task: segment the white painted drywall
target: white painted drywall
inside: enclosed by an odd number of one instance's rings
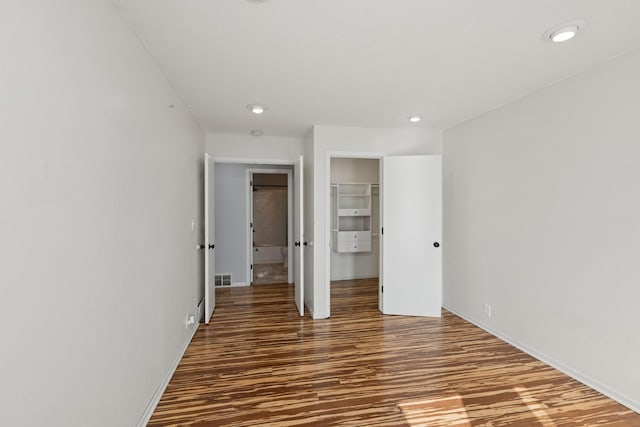
[[[57,1],[5,1],[0,4],[0,93],[0,191],[2,195],[0,267],[0,335],[3,341],[0,368],[2,403],[0,426],[135,426],[193,331],[185,328],[186,314],[194,314],[202,293],[202,252],[196,250],[202,222],[202,157],[205,134],[198,128],[172,88],[110,1],[61,0]],[[192,218],[196,220],[196,231],[191,230]]]
[[[484,326],[636,409],[640,410],[640,342],[638,338],[640,289],[640,266],[638,262],[640,203],[640,123],[638,119],[640,110],[640,52],[635,51],[581,75],[574,77],[445,132],[444,141],[444,305]],[[492,305],[492,317],[482,315],[485,302]]]
[[[258,137],[250,135],[223,133],[208,133],[206,139],[206,148],[208,153],[215,157],[222,158],[226,157],[231,158],[246,158],[277,159],[296,160],[302,153],[302,138],[281,137],[264,135]]]
[[[339,253],[332,248],[330,255],[330,280],[339,280],[378,277],[379,273],[379,237],[375,236],[371,240],[371,251],[358,253]],[[379,159],[344,158],[331,158],[331,183],[362,183],[379,184]],[[379,210],[379,206],[371,206],[372,211]],[[378,231],[372,230],[372,234]]]
[[[314,158],[313,181],[313,191],[314,249],[313,254],[315,268],[313,272],[314,305],[314,314],[318,319],[330,316],[329,283],[330,272],[327,257],[329,255],[329,180],[327,176],[329,172],[329,155],[339,153],[347,157],[356,157],[360,154],[372,153],[382,155],[440,154],[442,145],[442,132],[425,130],[361,128],[357,127],[327,126],[315,126],[313,132],[313,154]]]
[[[247,222],[248,207],[246,198],[247,184],[247,169],[275,169],[292,170],[294,166],[279,165],[244,164],[227,163],[216,163],[215,174],[215,210],[216,232],[215,252],[216,260],[215,266],[217,274],[232,274],[232,284],[241,285],[248,285],[251,281],[247,274],[248,259],[247,250],[249,228]]]

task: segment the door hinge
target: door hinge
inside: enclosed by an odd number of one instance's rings
[[[384,290],[384,286],[381,286],[381,291],[383,294]]]
[[[253,223],[251,221],[250,226],[251,229],[253,227]]]
[[[382,226],[381,230],[381,234],[384,234],[384,229]]]
[[[253,182],[251,180],[250,182],[250,186],[253,186]]]
[[[250,269],[253,269],[253,264],[251,264],[250,267]]]

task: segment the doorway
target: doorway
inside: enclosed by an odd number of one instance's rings
[[[361,253],[377,245],[379,250],[378,263],[378,300],[379,311],[386,314],[440,317],[442,302],[442,254],[441,250],[442,224],[442,178],[441,155],[378,156],[374,154],[362,155],[358,153],[327,153],[326,196],[326,235],[330,239],[326,253],[325,293],[327,302],[326,309],[329,316],[331,311],[331,295],[332,279],[336,279],[335,261],[331,258],[332,253],[344,251]],[[371,204],[370,200],[375,194],[374,181],[363,182],[360,177],[350,177],[354,181],[350,183],[343,177],[338,177],[337,158],[353,161],[365,159],[377,159],[379,167],[378,203]],[[378,244],[359,244],[362,232],[367,239],[378,230]],[[373,219],[366,219],[373,214],[367,207],[379,207],[377,225]],[[355,167],[341,169],[347,174],[359,169]],[[357,281],[359,275],[354,267],[351,277]],[[342,178],[346,180],[341,190],[339,182]],[[340,221],[346,221],[347,225],[343,231]]]
[[[329,235],[330,248],[329,261],[329,280],[332,294],[340,293],[342,289],[357,289],[374,292],[378,294],[381,262],[380,205],[380,158],[329,157],[330,226]],[[333,311],[334,305],[339,303],[339,298],[331,298]],[[377,304],[380,306],[380,296]],[[372,288],[367,290],[362,287]]]
[[[251,283],[255,285],[275,283],[290,283],[289,277],[289,236],[291,235],[289,177],[286,172],[273,173],[253,172],[250,179],[251,195],[250,207],[251,247],[252,254]]]
[[[302,245],[304,224],[303,209],[303,156],[289,160],[241,158],[217,158],[204,153],[204,244],[198,245],[199,249],[204,251],[204,301],[205,323],[209,325],[215,306],[215,293],[223,290],[225,284],[230,288],[250,285],[251,271],[253,255],[250,205],[252,198],[251,179],[253,173],[269,173],[284,174],[287,178],[287,221],[288,283],[293,285],[293,297],[296,310],[300,316],[304,316],[304,254]],[[217,282],[217,276],[228,276],[230,280]]]

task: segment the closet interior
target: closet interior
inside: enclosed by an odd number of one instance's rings
[[[376,278],[379,276],[380,259],[380,184],[379,159],[341,158],[333,157],[330,164],[330,281]]]

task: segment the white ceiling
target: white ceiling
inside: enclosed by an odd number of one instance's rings
[[[114,0],[204,129],[211,132],[249,133],[253,129],[262,129],[266,135],[302,136],[315,124],[401,128],[418,127],[444,129],[603,62],[629,50],[640,48],[640,0],[225,0]],[[542,41],[541,35],[552,26],[571,20],[584,20],[589,24],[576,38],[562,45]],[[252,115],[245,107],[252,103],[265,103],[270,110],[262,116]],[[424,121],[411,125],[407,119],[411,114],[420,114]]]

